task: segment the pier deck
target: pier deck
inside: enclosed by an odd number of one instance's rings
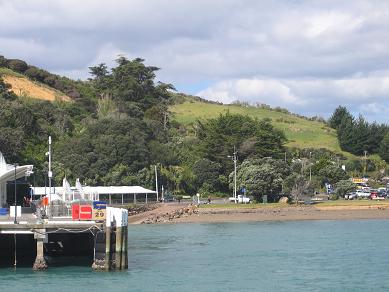
[[[17,218],[17,223],[14,222],[14,218],[10,216],[0,216],[0,264],[5,261],[9,262],[9,257],[13,256],[14,266],[16,267],[18,260],[24,258],[23,253],[29,251],[35,259],[33,266],[33,270],[46,270],[48,267],[46,260],[47,256],[61,256],[66,255],[73,256],[86,255],[93,260],[92,268],[100,270],[123,270],[128,268],[128,255],[127,251],[128,241],[128,211],[124,209],[108,207],[107,210],[107,215],[104,221],[84,220],[80,221],[73,220],[69,217],[55,217],[48,219],[39,219],[35,214],[22,214],[22,216]]]

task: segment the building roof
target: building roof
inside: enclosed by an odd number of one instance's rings
[[[3,183],[8,181],[12,181],[16,178],[17,179],[27,176],[28,176],[32,173],[33,167],[32,165],[16,166],[15,170],[15,166],[11,164],[7,164],[1,152],[0,153],[0,183]]]
[[[130,194],[137,194],[156,193],[156,191],[151,190],[144,188],[140,186],[83,186],[83,192],[88,194],[125,194],[123,195]],[[35,195],[44,195],[49,193],[49,187],[31,187]],[[52,193],[62,194],[64,191],[64,187],[52,187]],[[79,189],[72,187],[71,190],[77,192]]]

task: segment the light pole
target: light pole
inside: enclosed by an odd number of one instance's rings
[[[310,152],[310,163],[309,161],[310,167],[309,180],[311,183],[312,173],[311,168],[312,164],[311,160],[312,152]]]
[[[157,203],[159,198],[158,189],[158,182],[157,171],[157,167],[155,164],[155,185],[156,191]]]
[[[17,221],[17,187],[16,183],[17,177],[17,164],[14,164],[14,224],[18,224]]]
[[[233,159],[234,165],[234,187],[233,196],[234,198],[236,204],[237,202],[237,182],[236,178],[237,174],[237,152],[235,146],[234,147],[233,157],[229,155],[228,157]]]
[[[49,162],[48,166],[48,170],[49,188],[49,194],[48,211],[48,217],[50,218],[52,217],[51,210],[51,192],[52,194],[51,187],[52,174],[51,167],[51,144],[52,142],[51,137],[50,135],[48,141],[48,145],[49,151],[45,154],[48,155]]]
[[[368,151],[364,150],[364,172],[363,176],[365,177],[366,176],[367,166],[367,152]]]

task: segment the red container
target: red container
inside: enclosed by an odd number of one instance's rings
[[[76,204],[72,205],[72,219],[75,220],[79,220],[80,218],[80,205]]]
[[[90,205],[80,205],[79,218],[79,220],[92,220],[92,206]]]

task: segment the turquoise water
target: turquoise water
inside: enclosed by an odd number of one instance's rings
[[[381,220],[368,220],[364,221],[325,221],[271,222],[204,224],[151,225],[129,226],[129,270],[124,272],[94,272],[88,267],[52,267],[46,272],[32,272],[30,268],[8,269],[0,269],[0,291],[176,291],[389,291],[389,221]]]

